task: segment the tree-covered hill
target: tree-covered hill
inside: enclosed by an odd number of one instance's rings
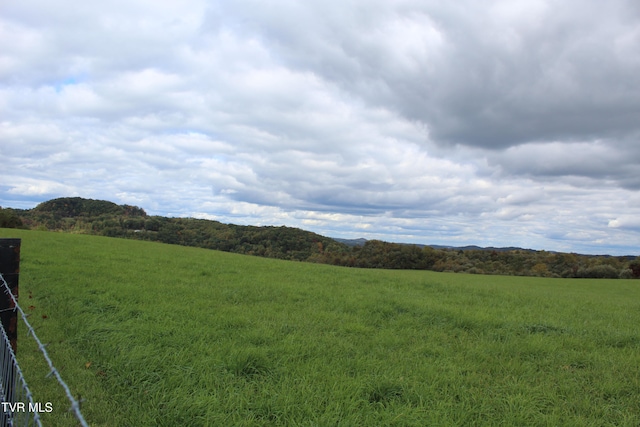
[[[78,197],[72,198],[61,198],[55,199],[41,203],[32,210],[33,214],[41,214],[45,216],[49,215],[53,217],[61,218],[70,217],[68,218],[83,217],[98,217],[102,215],[141,216],[146,216],[146,212],[142,209],[134,206],[124,205],[118,205],[112,202],[100,200],[86,199]]]
[[[529,276],[595,278],[640,278],[640,258],[604,256],[593,256],[509,248],[494,248],[484,249],[476,247],[452,248],[402,244],[360,239],[356,241],[334,239],[296,228],[267,226],[263,227],[234,225],[203,219],[150,216],[140,207],[120,205],[107,201],[76,198],[57,198],[43,203],[30,210],[0,209],[0,228],[22,228],[101,235],[159,242],[212,249],[258,256],[366,268],[415,269],[472,273]]]
[[[5,216],[13,218],[25,228],[120,237],[199,247],[275,258],[305,261],[328,246],[339,251],[348,248],[331,239],[311,232],[289,227],[259,227],[224,224],[217,221],[189,218],[172,218],[157,216],[149,216],[142,208],[126,205],[118,205],[108,201],[77,198],[57,198],[43,203],[30,210],[16,210],[4,209]]]

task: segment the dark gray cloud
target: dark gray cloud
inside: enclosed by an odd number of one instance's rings
[[[361,2],[328,2],[278,7],[261,2],[239,1],[225,6],[224,13],[235,17],[235,28],[264,40],[291,66],[316,73],[358,97],[393,109],[409,119],[425,123],[436,143],[460,144],[495,149],[531,142],[563,140],[580,141],[623,138],[638,133],[640,108],[640,41],[638,7],[633,2],[619,1],[603,4],[596,2],[493,2],[489,5],[470,1],[450,3],[416,1],[372,3],[363,8]]]
[[[252,1],[159,3],[142,0],[95,5],[27,0],[4,5],[0,23],[0,155],[10,165],[0,172],[0,204],[27,208],[46,198],[77,195],[139,205],[152,213],[210,218],[228,222],[298,226],[331,235],[446,244],[514,245],[558,250],[627,253],[640,252],[638,188],[640,87],[640,9],[634,1],[593,2],[559,1],[490,2],[381,1],[265,2]]]

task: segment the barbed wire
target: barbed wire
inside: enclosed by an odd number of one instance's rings
[[[49,367],[50,371],[47,377],[53,375],[64,390],[71,405],[70,411],[73,412],[82,427],[89,427],[80,410],[80,402],[75,399],[70,389],[61,376],[59,372],[55,367],[45,348],[45,345],[40,340],[36,334],[34,329],[28,321],[27,319],[27,315],[19,305],[17,300],[13,294],[2,274],[0,274],[0,278],[1,284],[4,288],[4,292],[7,293],[12,300],[15,306],[15,310],[19,312],[23,321],[27,328],[29,333],[34,339],[43,355]]]

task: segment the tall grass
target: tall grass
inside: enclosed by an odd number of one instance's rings
[[[0,229],[0,237],[22,237],[20,304],[32,313],[31,320],[70,387],[84,399],[83,412],[92,425],[119,426],[233,425],[244,426],[498,425],[633,426],[640,425],[640,282],[625,280],[587,280],[461,275],[420,271],[363,270],[259,258],[192,248],[91,236]],[[54,401],[54,412],[45,420],[51,425],[74,425],[57,388],[20,329],[18,358],[38,401]]]

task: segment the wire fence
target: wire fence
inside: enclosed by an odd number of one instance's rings
[[[3,336],[0,340],[0,385],[2,396],[2,412],[0,420],[3,426],[41,426],[39,411],[51,409],[42,406],[42,402],[34,402],[33,397],[27,385],[22,372],[19,367],[14,353],[4,328],[0,326]],[[81,427],[89,427],[80,410],[80,403],[75,399],[68,386],[63,380],[59,372],[55,367],[43,344],[37,336],[34,329],[28,321],[27,316],[18,303],[4,277],[0,273],[0,289],[10,297],[14,304],[12,310],[16,310],[20,315],[29,333],[35,341],[50,369],[48,376],[54,376],[64,390],[71,405],[70,410],[77,419]]]
[[[3,409],[0,415],[0,425],[5,426],[42,426],[40,419],[39,412],[35,409],[40,409],[34,402],[33,398],[18,364],[13,350],[8,337],[3,327],[0,327],[2,337],[0,339],[0,391]]]

